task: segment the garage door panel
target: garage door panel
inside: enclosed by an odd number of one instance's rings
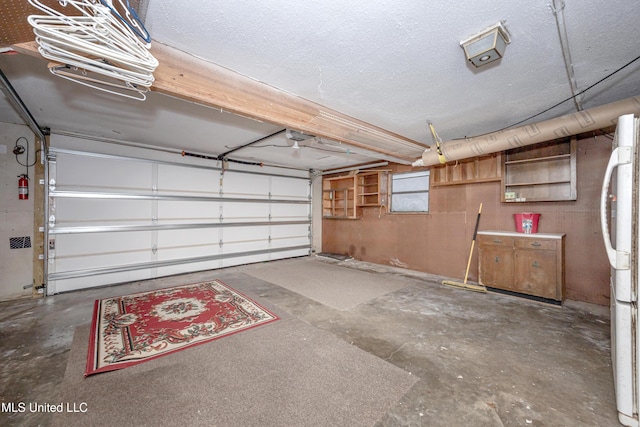
[[[223,259],[222,262],[222,267],[226,268],[241,265],[251,264],[256,263],[270,261],[271,259],[268,254],[262,254],[258,255],[248,256]]]
[[[222,267],[231,267],[241,265],[264,262],[276,260],[309,255],[309,248],[304,249],[300,249],[287,251],[266,253],[257,255],[253,255],[241,257],[230,258],[222,260]]]
[[[272,204],[271,207],[271,213],[272,219],[303,220],[307,220],[309,215],[309,209],[308,205],[304,204]]]
[[[192,230],[170,231],[159,233],[158,238],[158,245],[157,256],[158,260],[183,259],[187,259],[193,257],[198,257],[216,255],[221,252],[218,232],[218,230]]]
[[[72,291],[86,289],[89,287],[95,287],[104,286],[141,280],[145,280],[153,278],[150,270],[136,270],[133,271],[95,275],[88,277],[79,277],[67,279],[50,280],[47,287],[51,288],[51,293],[67,292]],[[91,286],[87,286],[89,280]]]
[[[230,197],[244,196],[258,198],[268,198],[270,191],[270,177],[262,175],[248,174],[231,171],[225,171],[223,182],[223,191],[225,196]]]
[[[224,221],[236,221],[244,219],[246,220],[265,221],[269,219],[269,209],[270,205],[265,203],[246,203],[228,202],[224,204],[223,213]]]
[[[217,202],[193,201],[171,201],[159,200],[157,206],[157,216],[162,222],[167,224],[184,222],[191,223],[203,222],[205,223],[218,221],[221,213],[221,203]]]
[[[207,244],[209,245],[194,246],[196,245],[182,247],[162,248],[159,249],[157,255],[159,261],[172,260],[189,260],[190,258],[201,257],[214,257],[218,255],[222,252],[218,244]]]
[[[152,240],[151,231],[136,231],[138,232],[120,233],[99,233],[77,234],[63,234],[55,237],[56,255],[60,257],[84,256],[94,254],[126,252],[134,252],[145,251],[150,253],[152,244]]]
[[[280,259],[285,259],[295,257],[307,256],[311,253],[309,248],[305,248],[303,249],[299,249],[284,251],[276,252],[272,254],[271,260]]]
[[[144,190],[148,191],[152,189],[152,167],[150,163],[87,156],[69,155],[58,155],[56,162],[57,167],[55,180],[57,188],[62,189],[66,187],[92,189],[107,189],[111,191],[134,190]]]
[[[271,235],[272,239],[277,239],[297,237],[303,237],[308,238],[310,232],[308,224],[295,224],[293,225],[281,225],[276,227],[272,227],[271,231]]]
[[[223,229],[223,240],[225,244],[243,241],[266,241],[269,239],[270,231],[270,226],[250,226],[245,227],[234,227]]]
[[[260,251],[265,251],[270,248],[270,244],[268,240],[252,240],[250,241],[244,240],[225,241],[223,248],[225,254],[237,254],[245,252]]]
[[[190,273],[196,271],[200,271],[211,270],[215,269],[222,268],[221,260],[214,260],[212,261],[198,262],[194,262],[163,267],[157,268],[156,277],[160,277],[179,274]]]
[[[195,246],[206,244],[218,244],[220,239],[220,233],[219,229],[213,228],[197,228],[195,229],[173,230],[164,230],[158,231],[157,237],[158,247],[161,249],[174,247]]]
[[[203,196],[204,195],[215,196],[219,195],[220,185],[220,172],[216,170],[159,164],[158,167],[157,187],[159,192],[170,194],[193,195]]]
[[[296,237],[277,238],[271,240],[270,249],[284,249],[299,246],[306,245],[308,241],[308,236],[300,236]]]
[[[305,200],[305,195],[309,195],[309,180],[305,179],[299,179],[275,176],[271,178],[271,190],[273,198],[288,198]]]
[[[49,187],[48,217],[56,215],[49,236],[54,246],[48,253],[48,293],[53,293],[176,274],[290,257],[307,255],[311,244],[309,234],[310,218],[309,179],[291,178],[262,172],[262,168],[241,167],[223,173],[214,167],[172,163],[154,159],[154,152],[150,150],[148,159],[144,160],[64,150],[56,151],[55,144],[52,149],[55,154],[49,168],[57,185]],[[302,224],[277,224],[290,221],[303,221]]]
[[[56,224],[62,226],[68,226],[111,225],[115,224],[120,225],[124,223],[129,224],[150,224],[153,215],[152,202],[148,200],[140,200],[133,203],[129,200],[107,199],[91,199],[71,198],[69,199],[61,198],[56,200],[55,207]]]

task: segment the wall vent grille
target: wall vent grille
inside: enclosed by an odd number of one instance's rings
[[[10,249],[18,249],[31,248],[31,240],[29,236],[25,236],[27,237],[11,237],[10,240]]]

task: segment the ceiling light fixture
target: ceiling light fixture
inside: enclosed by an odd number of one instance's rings
[[[460,45],[464,50],[466,57],[476,68],[490,63],[503,57],[507,44],[510,44],[510,35],[503,22],[501,21],[460,42]]]
[[[286,135],[287,139],[294,141],[294,143],[291,148],[292,148],[299,151],[300,147],[298,143],[299,141],[303,141],[312,138],[316,138],[312,135],[306,134],[302,132],[294,130],[288,129],[286,131]]]
[[[288,129],[287,129],[286,133],[286,137],[291,140],[296,141],[302,141],[307,139],[314,138],[314,136],[299,131]]]

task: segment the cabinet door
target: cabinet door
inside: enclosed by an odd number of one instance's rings
[[[528,294],[556,300],[557,298],[557,255],[555,251],[545,250],[515,250],[515,283],[516,291]]]
[[[482,245],[479,252],[479,275],[481,284],[485,286],[510,290],[515,290],[513,283],[514,270],[513,249],[511,246],[492,245]]]

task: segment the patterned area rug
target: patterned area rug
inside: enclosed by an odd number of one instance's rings
[[[277,316],[219,280],[204,282],[95,301],[85,376],[123,368],[196,345],[277,320]]]

